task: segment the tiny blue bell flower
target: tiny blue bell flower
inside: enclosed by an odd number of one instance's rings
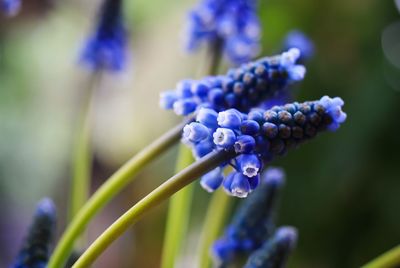
[[[160,93],[160,100],[159,105],[164,109],[173,109],[174,102],[175,103],[178,99],[178,97],[176,93],[171,91],[168,91]]]
[[[232,191],[231,187],[234,177],[236,174],[236,172],[234,171],[232,172],[230,172],[223,181],[222,183],[223,189],[228,195],[232,195]]]
[[[261,168],[261,163],[257,155],[253,154],[240,154],[236,159],[237,164],[240,168],[240,169],[243,174],[244,175],[248,177],[252,177],[256,176],[259,172]]]
[[[212,109],[206,108],[200,108],[196,116],[196,121],[197,121],[202,124],[209,128],[214,129],[216,129],[218,126],[218,120],[217,122],[218,113]]]
[[[242,121],[242,117],[240,113],[236,110],[234,109],[230,109],[219,113],[217,119],[218,125],[225,128],[235,129],[240,127]]]
[[[236,136],[234,132],[230,129],[226,128],[217,128],[213,135],[213,140],[216,146],[226,149],[231,148],[229,147],[233,146],[236,141]]]
[[[201,186],[206,190],[206,191],[211,192],[215,191],[222,183],[224,178],[221,168],[217,168],[209,172],[203,176],[202,177],[200,181]]]
[[[21,0],[0,0],[0,10],[2,10],[5,15],[9,17],[13,17],[17,15],[19,12],[21,8]]]
[[[207,139],[193,145],[193,154],[196,160],[206,155],[211,152],[215,149],[215,145],[212,140],[213,139]]]
[[[104,0],[103,4],[101,8],[97,27],[92,36],[90,36],[85,45],[81,54],[81,61],[95,71],[103,70],[112,71],[120,71],[124,69],[126,60],[127,33],[123,24],[122,11],[122,0]]]
[[[230,186],[230,191],[232,195],[241,198],[246,198],[248,195],[251,189],[250,190],[250,185],[248,179],[249,178],[241,173],[237,172],[236,172],[233,178],[232,183]]]
[[[255,139],[252,136],[248,135],[240,135],[242,136],[238,136],[237,140],[234,145],[235,152],[237,153],[246,154],[250,153],[254,150],[256,143]]]
[[[185,100],[178,100],[174,102],[173,107],[174,110],[177,115],[188,115],[193,112],[195,111],[197,105],[193,100],[187,99],[183,99]]]
[[[11,267],[14,268],[46,268],[50,252],[50,247],[54,236],[56,220],[56,211],[53,203],[50,199],[46,198],[41,200],[38,204],[33,218],[33,222],[29,229],[28,234],[18,255],[14,263]]]
[[[209,131],[207,127],[199,123],[193,122],[184,127],[183,132],[183,138],[191,142],[192,142],[196,143],[206,139],[209,135]]]
[[[290,254],[293,250],[296,244],[298,235],[296,228],[285,226],[278,229],[273,237],[267,240],[261,248],[252,253],[244,267],[245,268],[280,268],[284,267]]]

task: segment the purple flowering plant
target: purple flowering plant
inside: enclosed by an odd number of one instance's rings
[[[92,163],[89,133],[94,93],[105,73],[123,72],[127,64],[128,32],[124,19],[124,2],[120,0],[102,0],[92,32],[83,44],[79,62],[90,71],[88,89],[82,98],[82,109],[78,117],[77,135],[72,165],[74,171],[71,187],[70,219],[60,238],[55,241],[55,249],[51,250],[56,219],[55,207],[51,200],[45,198],[39,203],[33,218],[33,222],[12,267],[17,268],[62,267],[66,264],[76,268],[88,267],[118,238],[146,212],[167,199],[171,199],[169,209],[163,251],[162,268],[175,267],[184,235],[181,231],[189,220],[188,206],[192,198],[191,183],[197,180],[204,190],[213,193],[200,240],[199,267],[209,267],[212,256],[217,266],[226,267],[240,263],[246,268],[284,267],[298,240],[298,230],[293,227],[276,225],[277,200],[285,179],[284,170],[270,166],[275,158],[282,157],[305,142],[314,139],[319,133],[337,131],[346,120],[347,116],[343,111],[344,101],[339,97],[320,96],[310,101],[296,100],[293,87],[305,78],[307,61],[314,56],[315,46],[309,37],[297,30],[289,32],[282,44],[281,53],[256,59],[262,51],[261,40],[262,29],[258,12],[259,3],[255,0],[202,0],[188,12],[186,32],[186,45],[190,53],[208,45],[212,63],[202,79],[182,79],[173,89],[162,92],[159,100],[160,108],[170,110],[182,118],[181,122],[134,156],[108,179],[90,197],[88,193],[92,175],[89,171]],[[92,220],[146,165],[177,143],[181,143],[175,174],[130,208],[112,224],[90,245],[84,239],[82,234]],[[216,216],[227,208],[227,202],[234,200],[240,203],[229,224],[223,227],[224,219]],[[17,15],[21,2],[16,0],[0,0],[0,9],[9,16]],[[222,71],[221,59],[225,59],[232,65],[228,70]],[[75,244],[79,238],[86,246],[80,248]],[[212,233],[208,230],[219,228],[225,231]]]

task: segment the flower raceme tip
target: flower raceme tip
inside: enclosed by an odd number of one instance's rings
[[[301,53],[301,57],[299,59],[300,62],[303,62],[312,58],[315,52],[315,47],[313,41],[305,34],[299,30],[292,30],[286,35],[283,46],[285,50],[293,48],[297,48],[299,49]]]
[[[273,237],[267,240],[262,246],[262,247],[251,254],[247,262],[244,266],[244,268],[250,268],[273,267],[284,267],[290,254],[293,250],[296,245],[298,235],[297,231],[294,227],[286,226],[278,228]]]
[[[122,0],[104,0],[104,1],[99,14],[98,23],[94,32],[87,40],[81,53],[80,60],[83,63],[91,69],[95,71],[99,70],[116,71],[120,71],[124,68],[126,59],[127,32],[124,26],[122,14]]]
[[[334,131],[346,120],[346,114],[341,110],[344,103],[340,97],[332,98],[325,96],[319,100],[300,103],[296,102],[280,106],[275,106],[268,110],[256,108],[247,113],[242,113],[234,109],[230,109],[219,113],[209,108],[200,108],[195,122],[190,123],[185,129],[182,140],[192,148],[194,156],[198,159],[215,150],[229,150],[236,151],[237,156],[228,163],[223,164],[218,170],[206,175],[201,178],[201,185],[208,191],[213,191],[222,185],[229,194],[239,197],[245,197],[258,186],[259,174],[262,170],[264,165],[269,162],[276,156],[283,155],[291,148],[296,147],[303,142],[312,138],[320,132],[327,130]],[[229,164],[236,170],[221,181],[223,168]]]
[[[300,57],[300,51],[296,48],[294,48],[275,56],[262,58],[258,60],[230,70],[226,75],[210,76],[200,80],[184,80],[178,83],[175,90],[167,91],[160,94],[160,106],[165,109],[172,110],[178,115],[185,116],[194,113],[198,113],[201,107],[210,108],[216,112],[222,112],[227,110],[233,108],[241,112],[247,112],[252,108],[259,106],[264,101],[271,98],[285,90],[292,84],[303,79],[306,71],[303,65],[296,64],[297,59]],[[204,115],[202,120],[208,120],[209,117],[215,116],[215,113]],[[231,112],[226,113],[227,117],[226,120],[232,116]],[[218,120],[225,120],[222,114]]]
[[[47,263],[50,252],[50,245],[53,239],[56,221],[56,210],[54,204],[50,199],[44,197],[38,204],[33,218],[33,222],[29,230],[28,234],[14,263],[11,267],[14,268],[30,268],[32,267],[43,268],[47,267]]]
[[[11,17],[12,17],[16,16],[19,12],[21,8],[21,0],[0,0],[0,8],[6,16]]]

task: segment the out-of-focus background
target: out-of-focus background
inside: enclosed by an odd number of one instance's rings
[[[356,267],[400,243],[400,128],[398,116],[400,112],[400,13],[393,1],[371,0],[302,0],[260,0],[260,13],[263,24],[263,56],[279,51],[284,37],[291,29],[301,29],[315,41],[316,55],[306,64],[308,71],[305,81],[295,90],[297,100],[319,99],[322,95],[340,96],[344,99],[348,120],[337,133],[324,134],[272,163],[285,168],[288,176],[281,203],[278,223],[297,226],[300,236],[298,245],[288,267]],[[77,1],[36,0],[23,2],[22,12],[15,18],[0,17],[0,211],[0,267],[7,267],[15,255],[31,218],[36,202],[44,196],[51,196],[55,201],[59,211],[58,234],[65,228],[70,172],[72,134],[81,92],[85,90],[89,73],[77,63],[77,56],[83,40],[91,29],[100,1]],[[179,79],[199,77],[205,51],[192,55],[185,54],[182,43],[186,14],[196,1],[167,1],[125,0],[125,13],[130,33],[130,62],[125,73],[105,76],[96,97],[93,133],[95,159],[93,189],[103,182],[114,170],[131,156],[180,120],[171,112],[161,110],[158,106],[158,92],[172,88]],[[96,267],[158,267],[163,236],[167,206],[164,204],[149,214],[111,247],[97,263]],[[93,239],[124,211],[161,182],[172,175],[176,150],[172,150],[154,163],[99,215],[90,227],[89,240]],[[196,250],[198,234],[210,195],[196,185],[190,230],[186,243],[186,261],[191,259]]]

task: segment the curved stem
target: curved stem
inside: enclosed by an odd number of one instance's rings
[[[118,219],[101,234],[83,254],[74,265],[73,268],[78,268],[89,267],[105,249],[107,249],[110,244],[120,236],[133,224],[140,219],[143,214],[156,206],[166,199],[170,197],[181,189],[195,180],[203,174],[235,156],[235,152],[220,151],[218,152],[213,152],[183,170],[169,179],[142,199]]]
[[[208,207],[203,226],[200,238],[199,245],[198,253],[199,259],[199,267],[203,268],[207,268],[211,266],[210,249],[212,244],[218,237],[223,229],[223,225],[228,214],[230,210],[231,199],[222,189],[218,189],[212,196]]]
[[[182,244],[190,217],[189,209],[193,198],[193,188],[191,185],[180,191],[170,199],[168,208],[167,221],[164,239],[161,264],[161,268],[173,268],[181,250]],[[215,75],[217,72],[220,64],[222,48],[222,40],[218,40],[210,45],[208,53],[209,57],[207,59],[206,75]],[[178,172],[193,162],[193,158],[191,152],[186,146],[182,144],[180,149],[176,166],[176,172]]]
[[[399,245],[394,248],[386,252],[375,259],[361,267],[363,268],[390,268],[399,267],[400,265],[400,245]]]
[[[179,141],[183,127],[187,122],[185,121],[172,129],[163,135],[132,158],[118,170],[100,187],[80,210],[64,232],[49,261],[48,268],[56,268],[63,267],[63,265],[70,254],[76,239],[83,231],[89,222],[108,201],[113,197],[130,182],[132,181],[134,177],[143,167]]]

